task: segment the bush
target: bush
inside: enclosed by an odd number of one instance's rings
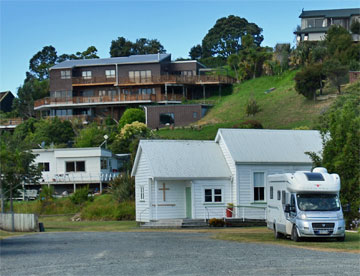
[[[209,226],[212,227],[224,227],[225,223],[224,224],[224,220],[215,218],[211,218],[209,221]]]
[[[114,200],[120,203],[124,201],[133,200],[134,200],[135,196],[135,184],[134,179],[129,175],[131,174],[122,174],[117,177],[110,182],[109,185],[108,192],[110,193]]]
[[[103,195],[95,197],[94,201],[85,205],[81,212],[81,218],[85,220],[135,220],[135,205],[134,201],[127,201],[119,203],[114,200],[111,195]]]
[[[235,125],[234,124],[234,128],[238,128],[253,129],[263,129],[263,127],[261,123],[259,121],[255,120],[248,120],[246,121],[245,121],[239,124]]]
[[[322,82],[324,78],[323,70],[321,64],[316,64],[309,66],[303,68],[303,70],[298,72],[295,76],[295,88],[298,93],[304,96],[309,100],[314,99],[315,101],[316,97],[316,90],[322,87]]]
[[[88,196],[89,194],[89,187],[87,186],[83,188],[81,188],[76,190],[73,195],[70,196],[70,199],[72,203],[76,205],[80,205],[86,202],[86,201],[93,200],[93,198]]]
[[[43,187],[42,185],[41,191],[39,196],[40,200],[44,201],[48,201],[52,199],[53,199],[54,189],[54,187],[52,186],[48,186],[44,185]]]
[[[246,106],[246,112],[247,116],[253,116],[260,111],[260,108],[256,101],[253,97],[251,97],[248,102]]]
[[[145,123],[145,114],[143,110],[142,109],[134,108],[130,108],[126,110],[120,119],[118,127],[120,131],[126,124],[130,124],[136,121],[143,123]]]

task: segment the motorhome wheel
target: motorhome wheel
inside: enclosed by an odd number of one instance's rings
[[[301,239],[298,234],[298,230],[296,225],[293,225],[291,236],[291,239],[296,242],[302,241],[301,240]]]

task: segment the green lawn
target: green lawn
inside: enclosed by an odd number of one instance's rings
[[[233,93],[220,98],[215,96],[209,99],[215,103],[206,116],[196,124],[203,126],[200,130],[188,128],[162,129],[157,132],[158,138],[169,139],[191,139],[195,140],[204,139],[212,139],[216,136],[217,129],[221,127],[230,128],[247,120],[258,120],[266,129],[290,129],[304,126],[313,128],[319,115],[330,106],[334,100],[333,98],[322,101],[316,101],[308,100],[304,97],[296,92],[294,88],[294,77],[297,71],[289,71],[280,76],[266,76],[247,81],[233,86]],[[247,117],[246,113],[246,105],[250,97],[254,97],[261,110],[254,116]],[[265,91],[271,88],[276,88],[272,92],[265,94]],[[327,93],[326,89],[323,93]]]
[[[111,231],[115,232],[120,231],[129,231],[134,230],[137,226],[135,221],[74,221],[76,222],[71,221],[72,214],[67,216],[40,216],[38,221],[44,223],[45,232],[55,232],[78,231],[91,231],[106,232]]]
[[[309,249],[313,249],[329,251],[340,251],[347,252],[360,253],[360,233],[346,233],[346,238],[344,242],[338,242],[334,240],[330,239],[323,239],[325,240],[318,239],[314,241],[309,240],[300,242],[294,242],[289,239],[275,239],[272,231],[267,229],[264,227],[255,227],[251,228],[241,228],[231,229],[229,228],[224,231],[214,234],[214,238],[218,239],[234,241],[239,242],[253,242],[275,244],[285,246],[292,246],[305,248]]]

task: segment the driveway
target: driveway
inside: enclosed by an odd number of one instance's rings
[[[145,275],[359,275],[359,254],[324,252],[264,244],[240,243],[211,239],[209,234],[197,233],[162,232],[118,232],[64,233],[43,233],[0,240],[0,275]]]

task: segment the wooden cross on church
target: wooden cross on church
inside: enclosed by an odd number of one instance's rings
[[[170,189],[165,187],[165,183],[163,183],[163,187],[158,189],[163,191],[163,201],[166,201],[166,194],[165,193],[167,192],[165,191]]]

